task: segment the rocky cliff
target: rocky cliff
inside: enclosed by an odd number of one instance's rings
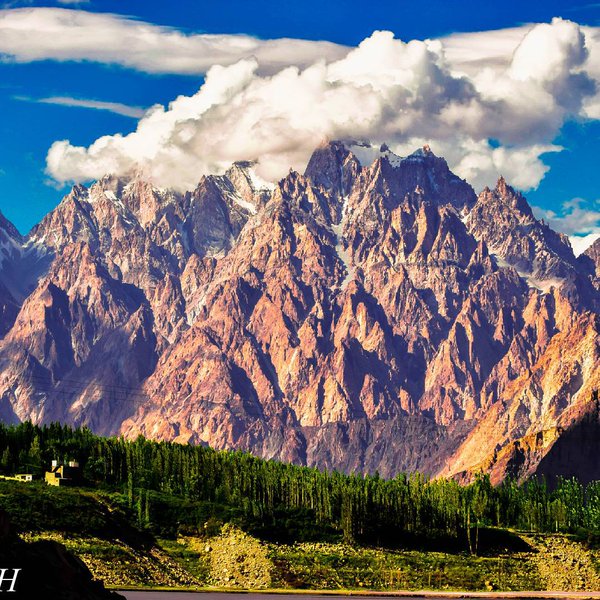
[[[303,175],[292,171],[274,187],[257,178],[250,163],[238,163],[222,176],[202,177],[196,189],[184,195],[157,189],[142,181],[106,177],[88,188],[79,185],[25,238],[1,223],[0,234],[7,236],[0,283],[10,281],[15,265],[29,273],[18,288],[0,284],[0,417],[6,420],[60,421],[88,425],[100,433],[137,435],[248,450],[261,456],[348,471],[377,471],[386,476],[417,469],[428,473],[467,477],[483,467],[495,477],[531,475],[561,437],[590,413],[592,390],[599,388],[599,337],[598,249],[576,260],[567,238],[536,219],[524,197],[502,180],[479,195],[426,146],[406,158],[364,144],[333,142],[316,149]]]

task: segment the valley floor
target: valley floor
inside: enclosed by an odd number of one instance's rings
[[[530,546],[530,550],[484,557],[412,550],[398,551],[326,543],[264,544],[232,528],[228,534],[212,538],[181,537],[176,540],[157,540],[156,545],[135,548],[123,542],[57,532],[47,532],[23,534],[24,539],[51,539],[62,543],[84,561],[93,574],[108,586],[119,589],[245,589],[357,591],[435,590],[444,591],[532,591],[537,590],[600,591],[600,550],[592,549],[574,538],[563,535],[518,535]]]
[[[400,530],[384,531],[386,547],[342,543],[345,529],[318,525],[310,512],[274,510],[253,521],[251,511],[240,511],[232,500],[230,505],[190,501],[179,496],[153,492],[150,503],[148,492],[95,487],[55,487],[36,482],[0,481],[0,508],[24,541],[54,540],[81,559],[96,578],[112,589],[151,590],[259,591],[353,593],[378,592],[382,593],[436,591],[446,596],[451,592],[524,592],[539,591],[600,592],[600,539],[597,528],[571,530],[579,534],[521,532],[491,527],[471,528],[471,540],[459,532],[452,537],[431,537],[431,533],[410,537]],[[479,557],[466,552],[468,546],[479,549]],[[373,535],[371,540],[383,540]]]

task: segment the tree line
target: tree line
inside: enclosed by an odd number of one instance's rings
[[[31,472],[40,478],[52,460],[79,460],[87,485],[121,492],[137,516],[139,525],[148,526],[161,519],[161,497],[178,497],[185,506],[203,502],[202,520],[208,515],[206,507],[233,507],[236,514],[267,524],[273,524],[278,515],[300,515],[321,527],[337,531],[348,541],[387,544],[415,538],[467,540],[469,549],[476,553],[480,527],[493,526],[540,532],[575,531],[581,528],[600,532],[600,481],[584,485],[572,478],[558,479],[550,488],[544,479],[536,478],[520,483],[509,479],[494,488],[487,475],[481,474],[468,486],[449,479],[429,479],[421,474],[401,475],[385,480],[377,475],[348,475],[261,459],[240,451],[217,451],[207,447],[152,441],[140,437],[134,441],[96,436],[88,429],[55,424],[39,427],[27,422],[14,426],[0,425],[0,473]]]

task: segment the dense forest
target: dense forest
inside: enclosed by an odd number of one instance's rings
[[[533,479],[520,484],[510,480],[495,488],[484,474],[467,486],[452,480],[430,480],[418,474],[386,480],[376,476],[347,475],[260,459],[243,452],[217,451],[206,447],[150,441],[140,437],[136,441],[98,437],[86,429],[75,429],[57,424],[40,427],[24,423],[17,426],[0,425],[0,473],[31,472],[40,479],[52,460],[78,460],[82,466],[86,486],[121,493],[139,526],[163,534],[176,533],[178,527],[196,528],[200,532],[213,524],[232,520],[265,535],[301,538],[321,537],[327,534],[362,543],[399,544],[414,540],[460,540],[476,553],[480,528],[492,526],[542,532],[586,530],[593,532],[600,531],[600,481],[585,486],[573,479],[559,479],[551,487],[542,479]]]

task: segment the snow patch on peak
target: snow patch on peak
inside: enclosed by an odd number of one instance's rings
[[[560,288],[565,281],[557,278],[547,278],[543,279],[535,276],[532,273],[523,271],[515,267],[509,263],[498,254],[498,248],[489,247],[488,249],[491,257],[499,268],[514,268],[520,278],[524,280],[530,289],[535,289],[545,294],[549,292],[553,288]]]
[[[342,216],[338,224],[333,224],[331,228],[336,238],[335,250],[338,257],[344,266],[346,274],[340,286],[340,289],[345,289],[354,276],[354,268],[352,265],[352,260],[348,249],[344,247],[343,240],[343,226],[344,218],[348,212],[348,196],[343,197]]]
[[[133,221],[131,218],[130,213],[121,199],[111,190],[103,190],[104,197],[112,202],[117,210],[128,224],[133,225]]]
[[[349,142],[344,145],[358,160],[362,167],[370,167],[374,162],[380,158],[385,158],[388,160],[392,167],[399,167],[403,159],[399,156],[390,150],[386,144],[382,144],[381,146],[374,146],[366,142]]]
[[[251,203],[244,200],[239,194],[235,193],[230,193],[229,196],[235,203],[246,210],[253,215],[255,215],[257,211],[255,205]]]
[[[237,191],[229,179],[225,176],[215,176],[214,180],[221,193],[232,202],[245,210],[254,216],[257,211],[256,206],[252,203],[245,200],[242,197]]]
[[[252,161],[239,161],[234,163],[230,170],[235,169],[242,172],[253,191],[257,192],[266,191],[273,191],[276,186],[275,184],[262,178],[256,171],[256,163]]]
[[[23,251],[26,253],[33,253],[33,252],[46,254],[50,252],[50,249],[47,247],[46,242],[47,235],[45,234],[40,236],[36,235],[33,235],[27,239],[23,246]]]
[[[10,260],[14,258],[15,254],[19,253],[21,249],[21,245],[9,235],[1,229],[0,231],[0,267],[2,266],[5,260]]]
[[[544,294],[550,292],[552,288],[560,288],[564,282],[563,280],[555,278],[543,279],[537,278],[531,275],[524,273],[518,272],[520,277],[522,277],[527,283],[529,288],[536,289],[540,291]]]
[[[401,164],[404,159],[401,157],[390,151],[389,151],[381,155],[386,158],[392,167],[396,168],[400,167]]]

